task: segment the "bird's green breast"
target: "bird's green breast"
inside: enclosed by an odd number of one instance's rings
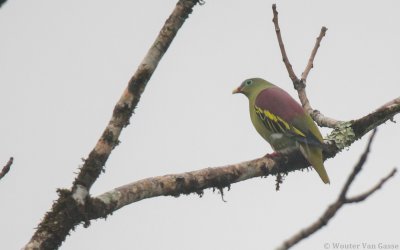
[[[271,133],[263,124],[262,120],[260,119],[256,113],[254,105],[251,105],[251,102],[249,106],[251,120],[256,130],[263,138],[269,142]]]

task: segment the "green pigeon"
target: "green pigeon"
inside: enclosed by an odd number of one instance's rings
[[[330,183],[329,178],[323,164],[322,150],[323,148],[323,138],[318,128],[312,119],[296,101],[284,90],[265,80],[260,78],[253,78],[243,81],[241,85],[233,91],[233,94],[238,93],[244,94],[249,100],[250,117],[254,126],[257,131],[272,147],[277,152],[292,148],[297,147],[317,172],[324,183]]]

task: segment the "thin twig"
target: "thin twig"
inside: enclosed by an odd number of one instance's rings
[[[0,173],[0,179],[1,179],[8,173],[10,169],[12,164],[13,164],[13,157],[10,157],[9,161],[6,164],[2,169],[2,171]]]
[[[346,195],[350,186],[353,182],[356,176],[358,175],[366,161],[369,153],[371,144],[376,134],[377,129],[374,129],[368,141],[366,148],[360,158],[358,162],[353,169],[352,173],[351,173],[343,187],[341,193],[340,191],[339,199],[344,201],[346,199]]]
[[[278,249],[281,250],[285,250],[290,248],[301,241],[301,240],[305,239],[328,224],[329,221],[334,217],[338,210],[346,204],[360,202],[366,199],[372,195],[376,191],[382,187],[388,180],[394,176],[397,170],[393,169],[389,174],[368,191],[360,195],[355,196],[352,198],[347,198],[347,194],[350,186],[353,182],[355,178],[360,172],[367,159],[368,153],[369,155],[370,146],[376,132],[375,133],[375,129],[368,142],[368,144],[365,150],[361,156],[358,162],[354,167],[352,172],[348,178],[339,196],[335,202],[328,206],[328,207],[319,219],[307,227],[301,230],[285,241]]]
[[[294,82],[299,82],[299,80],[295,73],[294,72],[293,68],[288,58],[283,41],[281,34],[281,31],[279,26],[278,17],[278,12],[276,8],[276,4],[274,4],[272,5],[273,13],[273,17],[272,21],[273,21],[275,27],[275,31],[277,36],[280,49],[282,56],[283,61],[289,74],[289,76],[292,80]]]
[[[315,45],[312,51],[306,67],[301,76],[301,81],[305,83],[306,83],[307,78],[310,71],[313,67],[313,63],[317,52],[321,42],[326,33],[327,29],[327,28],[323,26],[321,29],[319,36],[317,37]]]

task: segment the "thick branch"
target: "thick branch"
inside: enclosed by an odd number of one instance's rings
[[[48,212],[30,241],[25,247],[25,249],[55,249],[59,247],[69,233],[75,226],[83,221],[88,222],[86,214],[82,213],[85,209],[85,201],[88,197],[89,190],[100,174],[103,170],[104,165],[115,146],[119,143],[119,137],[122,129],[129,124],[129,120],[140,99],[141,95],[145,89],[146,85],[156,68],[159,62],[171,43],[180,28],[188,17],[198,0],[180,0],[171,14],[165,23],[158,36],[135,73],[129,82],[120,99],[115,106],[112,117],[102,135],[84,163],[79,173],[72,186],[72,193],[68,190],[59,190],[60,197],[53,205],[52,210]]]
[[[293,70],[287,55],[281,34],[278,21],[278,13],[276,9],[276,5],[274,3],[272,6],[274,16],[273,21],[280,49],[283,59],[285,65],[289,75],[293,83],[294,87],[298,92],[298,95],[301,103],[306,112],[308,113],[319,126],[326,127],[335,128],[341,121],[336,120],[325,116],[320,112],[312,108],[308,98],[305,90],[307,77],[310,71],[313,67],[313,63],[317,52],[321,42],[326,33],[327,29],[325,26],[321,28],[320,34],[317,38],[306,67],[300,79],[296,76]]]
[[[13,157],[10,157],[9,161],[6,164],[2,169],[2,171],[0,173],[0,179],[1,179],[8,173],[10,169],[12,164],[13,164]]]
[[[104,165],[115,146],[119,143],[118,139],[123,128],[129,124],[129,120],[140,99],[141,95],[144,91],[147,83],[155,70],[159,62],[171,43],[180,28],[188,16],[192,11],[193,6],[198,2],[194,0],[180,0],[173,12],[167,20],[153,44],[142,61],[137,70],[130,80],[120,99],[115,106],[112,117],[102,135],[84,163],[73,185],[73,190],[78,185],[84,186],[89,190],[92,185],[103,170]]]
[[[360,172],[367,159],[369,152],[370,146],[374,136],[375,130],[370,138],[367,146],[358,163],[354,167],[352,172],[348,178],[339,196],[335,202],[328,206],[326,210],[319,219],[306,228],[301,230],[283,243],[278,249],[285,250],[290,248],[301,241],[301,240],[305,239],[328,224],[329,221],[334,217],[338,210],[346,204],[351,203],[360,202],[366,199],[381,187],[382,187],[384,183],[394,176],[396,169],[394,169],[384,178],[370,190],[361,195],[359,195],[353,198],[347,198],[347,194],[350,186],[353,182],[355,178]]]
[[[117,188],[98,196],[92,200],[93,210],[98,212],[92,214],[92,219],[103,217],[127,205],[144,199],[162,196],[177,196],[184,194],[196,193],[202,195],[204,189],[211,188],[222,189],[229,186],[233,183],[239,182],[254,177],[267,176],[270,174],[275,174],[279,171],[277,162],[267,158],[259,158],[254,160],[220,167],[207,168],[195,171],[178,174],[174,174],[149,178],[134,182]]]
[[[149,178],[134,182],[117,188],[103,194],[91,200],[91,205],[92,213],[89,215],[90,219],[105,217],[115,211],[125,206],[143,199],[151,198],[161,196],[175,196],[192,193],[202,194],[203,190],[207,188],[215,188],[220,189],[229,186],[234,183],[257,177],[281,174],[285,174],[292,171],[304,169],[309,166],[308,162],[304,159],[299,151],[292,151],[287,154],[278,156],[273,158],[264,157],[240,163],[218,167],[207,168],[200,170],[179,174],[174,174]],[[352,130],[350,121],[347,129],[352,131],[340,135],[340,138],[344,136],[347,146],[369,131],[371,127],[368,123],[377,124],[373,119],[366,119],[362,118],[355,121],[359,125],[365,128],[365,130],[358,130],[355,134]],[[341,149],[334,140],[329,143],[324,151],[324,155],[326,159],[335,156]],[[388,115],[381,121],[390,119],[395,113],[391,105],[390,112],[386,109],[372,113],[377,117],[379,112],[384,112]],[[397,113],[400,112],[400,105],[397,105]],[[378,189],[380,187],[375,187],[374,190]],[[341,139],[338,143],[343,141]],[[333,212],[326,212],[330,214]]]

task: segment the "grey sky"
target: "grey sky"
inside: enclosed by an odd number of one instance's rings
[[[99,138],[123,89],[175,5],[176,1],[27,1],[9,0],[0,10],[0,167],[12,156],[16,159],[9,174],[0,181],[0,222],[0,249],[18,249],[26,243],[56,196],[56,188],[70,187],[78,167]],[[259,76],[274,82],[297,98],[281,59],[272,22],[271,1],[252,0],[248,1],[208,0],[204,6],[198,6],[179,32],[149,83],[129,127],[123,131],[120,145],[114,151],[106,165],[106,173],[99,178],[91,191],[95,195],[124,184],[147,177],[182,172],[248,160],[271,152],[271,148],[256,132],[249,119],[247,99],[243,96],[231,96],[231,92],[244,78]],[[88,229],[78,227],[60,249],[271,249],[319,217],[328,204],[334,200],[366,143],[365,138],[325,163],[332,185],[323,185],[314,171],[290,173],[279,192],[275,191],[273,178],[251,180],[236,184],[225,195],[225,204],[218,194],[207,190],[203,198],[193,195],[176,198],[164,197],[141,201],[118,211],[106,220],[94,221]],[[308,94],[313,107],[342,121],[361,117],[399,95],[400,22],[399,1],[277,1],[281,27],[289,56],[297,75],[304,69],[311,49],[322,25],[328,26],[328,30],[308,79]],[[293,249],[324,249],[324,243],[399,243],[399,180],[398,176],[364,203],[344,207],[326,227]],[[400,138],[400,125],[389,122],[379,128],[368,163],[352,187],[351,194],[358,194],[373,185],[399,163],[397,142]],[[323,136],[330,130],[322,129]]]

